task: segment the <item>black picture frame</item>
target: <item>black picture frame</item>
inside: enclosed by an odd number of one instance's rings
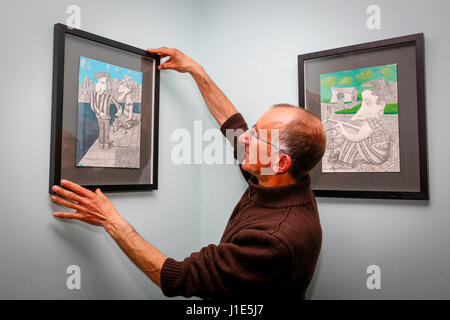
[[[299,106],[305,108],[321,118],[320,109],[321,100],[317,101],[317,85],[320,89],[320,83],[316,83],[320,73],[331,73],[385,64],[398,61],[398,104],[400,163],[400,168],[406,168],[404,172],[388,173],[362,173],[322,172],[322,163],[318,164],[311,172],[312,180],[312,188],[316,196],[323,197],[396,199],[429,200],[427,139],[425,97],[424,33],[409,35],[310,53],[298,55],[298,70]]]
[[[54,27],[53,70],[51,128],[49,189],[49,193],[53,195],[52,185],[59,185],[61,179],[67,179],[64,172],[73,172],[70,180],[92,190],[99,188],[105,192],[153,190],[158,188],[158,142],[159,120],[159,72],[160,56],[139,48],[81,30],[69,27],[63,24],[57,23]],[[75,168],[75,158],[71,156],[70,164],[62,161],[63,146],[67,145],[63,127],[68,121],[72,126],[75,119],[67,115],[66,98],[67,91],[75,90],[73,85],[68,90],[67,77],[65,68],[70,67],[70,61],[65,61],[68,55],[67,40],[78,41],[86,45],[99,46],[104,53],[109,50],[114,54],[130,55],[143,66],[147,64],[153,66],[143,73],[142,108],[141,114],[144,119],[144,109],[146,118],[142,122],[140,135],[141,147],[145,152],[140,151],[141,162],[144,156],[147,166],[139,169],[117,168]],[[77,181],[79,176],[86,176],[85,181]],[[73,143],[71,145],[69,154],[73,155]],[[144,124],[148,125],[152,129],[144,129]],[[146,88],[152,88],[148,92],[144,92]]]

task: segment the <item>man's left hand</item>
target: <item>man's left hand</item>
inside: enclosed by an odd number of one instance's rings
[[[113,228],[114,225],[126,223],[126,222],[118,212],[110,200],[98,189],[94,192],[82,187],[77,184],[67,180],[61,180],[61,185],[65,188],[55,185],[51,189],[60,196],[52,195],[51,199],[54,203],[62,205],[68,208],[76,210],[75,212],[54,212],[54,216],[58,218],[71,219],[76,219],[92,225],[101,226],[107,230]]]

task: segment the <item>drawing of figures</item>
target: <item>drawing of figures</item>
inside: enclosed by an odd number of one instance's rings
[[[104,62],[80,56],[78,100],[78,116],[76,166],[123,168],[139,168],[140,153],[141,109],[142,85],[142,72],[117,66]]]
[[[94,74],[94,78],[99,81],[95,84],[95,90],[92,90],[90,94],[91,94],[90,102],[92,111],[94,111],[98,121],[99,129],[100,130],[98,139],[99,143],[101,149],[109,149],[112,145],[113,141],[110,140],[110,106],[112,102],[115,105],[117,109],[116,117],[122,113],[122,109],[118,102],[112,95],[108,90],[111,86],[111,81],[109,72],[98,72]]]
[[[352,168],[356,167],[356,159],[371,164],[380,164],[385,162],[389,157],[390,145],[391,137],[386,132],[382,124],[382,115],[384,111],[385,103],[377,96],[372,95],[371,91],[367,90],[362,92],[363,101],[362,106],[352,120],[363,120],[362,126],[358,128],[341,122],[336,122],[336,127],[342,136],[340,139],[343,143],[339,148],[333,148],[328,161],[339,164],[345,167]]]
[[[123,128],[125,133],[126,129],[130,129],[133,125],[133,107],[134,101],[131,94],[133,89],[132,84],[128,80],[124,84],[120,85],[118,91],[120,95],[119,97],[119,101],[125,104],[123,111],[115,120],[113,124],[113,129],[115,133],[119,128]]]
[[[325,75],[321,75],[321,79],[326,81],[321,81],[321,93],[326,92],[325,83],[331,80],[329,87],[337,84],[351,84],[356,85],[351,92],[358,88],[359,104],[350,109],[337,106],[331,100],[321,96],[321,115],[326,134],[327,142],[326,151],[322,163],[322,172],[400,172],[398,136],[398,111],[396,73],[396,65],[384,66],[360,69]],[[386,82],[386,78],[393,79]],[[330,76],[336,79],[330,80]]]

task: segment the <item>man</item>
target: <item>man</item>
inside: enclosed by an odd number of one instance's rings
[[[224,135],[229,130],[241,130],[242,134],[228,136],[235,149],[235,157],[246,157],[240,167],[249,185],[232,213],[219,245],[211,244],[192,254],[181,262],[167,257],[139,236],[116,210],[113,205],[98,188],[94,193],[68,181],[61,181],[63,188],[54,185],[53,191],[65,198],[53,196],[52,201],[76,210],[76,212],[54,212],[55,217],[75,219],[104,227],[130,259],[160,287],[166,296],[196,296],[207,299],[230,299],[249,298],[301,300],[305,298],[305,292],[312,278],[321,247],[321,228],[315,199],[310,187],[310,179],[308,173],[322,157],[325,147],[325,136],[320,120],[304,109],[286,105],[278,105],[265,113],[250,131],[241,115],[205,72],[202,67],[178,50],[164,47],[148,51],[170,58],[160,65],[158,69],[171,69],[181,72],[190,72],[197,84],[208,108],[219,124]],[[279,143],[271,138],[280,130]],[[244,145],[245,154],[239,154],[239,145]],[[266,154],[270,161],[263,161],[261,154]],[[267,129],[269,133],[263,137],[259,135]],[[251,150],[259,150],[255,155]]]
[[[110,74],[107,72],[98,72],[94,74],[94,78],[98,80],[95,86],[95,91],[93,90],[90,97],[91,103],[91,108],[95,113],[98,121],[99,127],[99,136],[98,141],[101,149],[110,149],[112,145],[113,141],[110,140],[110,120],[111,118],[109,114],[111,102],[113,102],[118,110],[115,116],[120,116],[122,112],[122,108],[113,96],[107,91],[110,86]]]

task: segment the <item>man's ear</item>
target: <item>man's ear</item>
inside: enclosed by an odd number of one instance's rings
[[[273,170],[275,174],[282,174],[288,171],[290,168],[292,164],[292,160],[290,156],[282,153],[280,153],[275,160],[273,165],[272,166],[272,170]]]

